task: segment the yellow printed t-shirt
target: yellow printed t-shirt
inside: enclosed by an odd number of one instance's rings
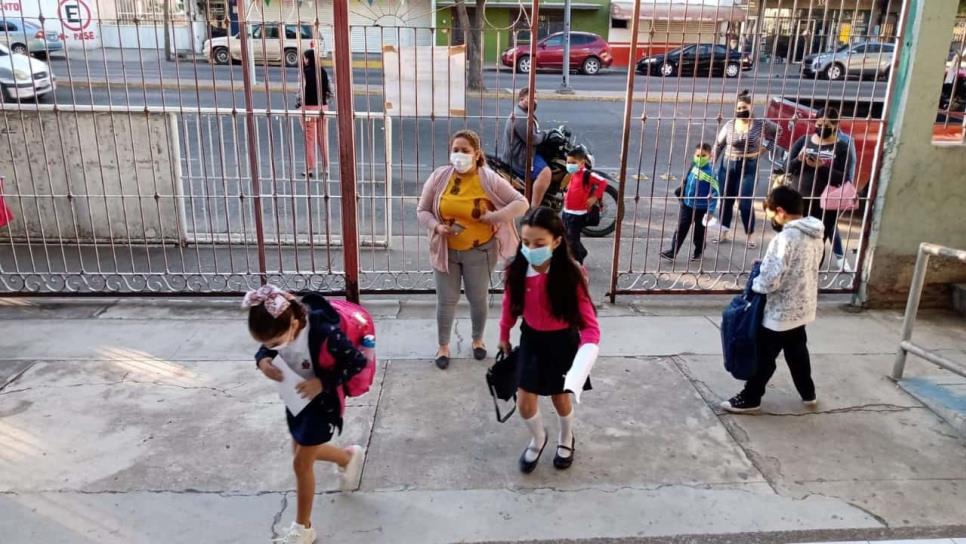
[[[451,224],[455,222],[466,228],[459,235],[449,236],[448,241],[449,248],[456,250],[467,250],[482,245],[492,239],[494,231],[492,226],[479,220],[483,214],[494,209],[493,205],[487,197],[483,189],[478,175],[466,176],[461,176],[457,174],[452,177],[446,187],[440,202],[440,214],[444,222]]]

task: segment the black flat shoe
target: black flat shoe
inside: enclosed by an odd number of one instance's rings
[[[484,360],[487,356],[487,351],[485,347],[473,347],[473,355],[476,360]]]
[[[439,356],[435,359],[435,363],[438,368],[442,370],[448,368],[450,361],[448,356]]]
[[[528,446],[524,451],[519,460],[519,468],[522,473],[527,474],[532,473],[538,463],[543,451],[547,444],[550,435],[545,433],[545,439],[543,444],[537,453],[537,457],[531,462],[526,461],[526,452],[534,449]]]
[[[572,442],[570,447],[559,445],[557,447],[557,452],[553,460],[554,467],[560,470],[568,469],[572,465],[575,453],[575,436],[572,436]],[[571,452],[568,457],[562,457],[558,454],[561,449]]]

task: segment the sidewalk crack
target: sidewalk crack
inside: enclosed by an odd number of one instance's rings
[[[273,517],[272,521],[272,525],[270,527],[271,539],[279,538],[280,534],[276,532],[276,528],[281,521],[283,515],[287,508],[287,497],[288,493],[282,493],[280,509]]]

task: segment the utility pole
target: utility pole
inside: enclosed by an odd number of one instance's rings
[[[163,7],[164,46],[165,50],[165,59],[169,62],[173,60],[173,54],[171,46],[171,39],[172,25],[170,9],[170,0],[164,0]]]
[[[565,0],[564,9],[564,34],[563,39],[564,43],[563,54],[563,71],[561,87],[557,91],[558,94],[574,94],[574,90],[570,86],[570,66],[571,32],[571,0]]]

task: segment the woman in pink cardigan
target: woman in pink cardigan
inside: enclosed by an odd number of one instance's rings
[[[519,244],[513,221],[527,211],[528,205],[524,197],[506,180],[487,167],[478,134],[469,130],[461,130],[450,139],[450,164],[436,169],[424,185],[417,209],[420,225],[429,230],[431,262],[435,272],[437,304],[438,349],[435,363],[439,369],[447,369],[451,352],[449,346],[456,305],[463,285],[470,307],[472,327],[472,345],[474,358],[481,360],[487,356],[483,335],[488,309],[487,300],[490,284],[490,275],[499,259],[513,257]]]

